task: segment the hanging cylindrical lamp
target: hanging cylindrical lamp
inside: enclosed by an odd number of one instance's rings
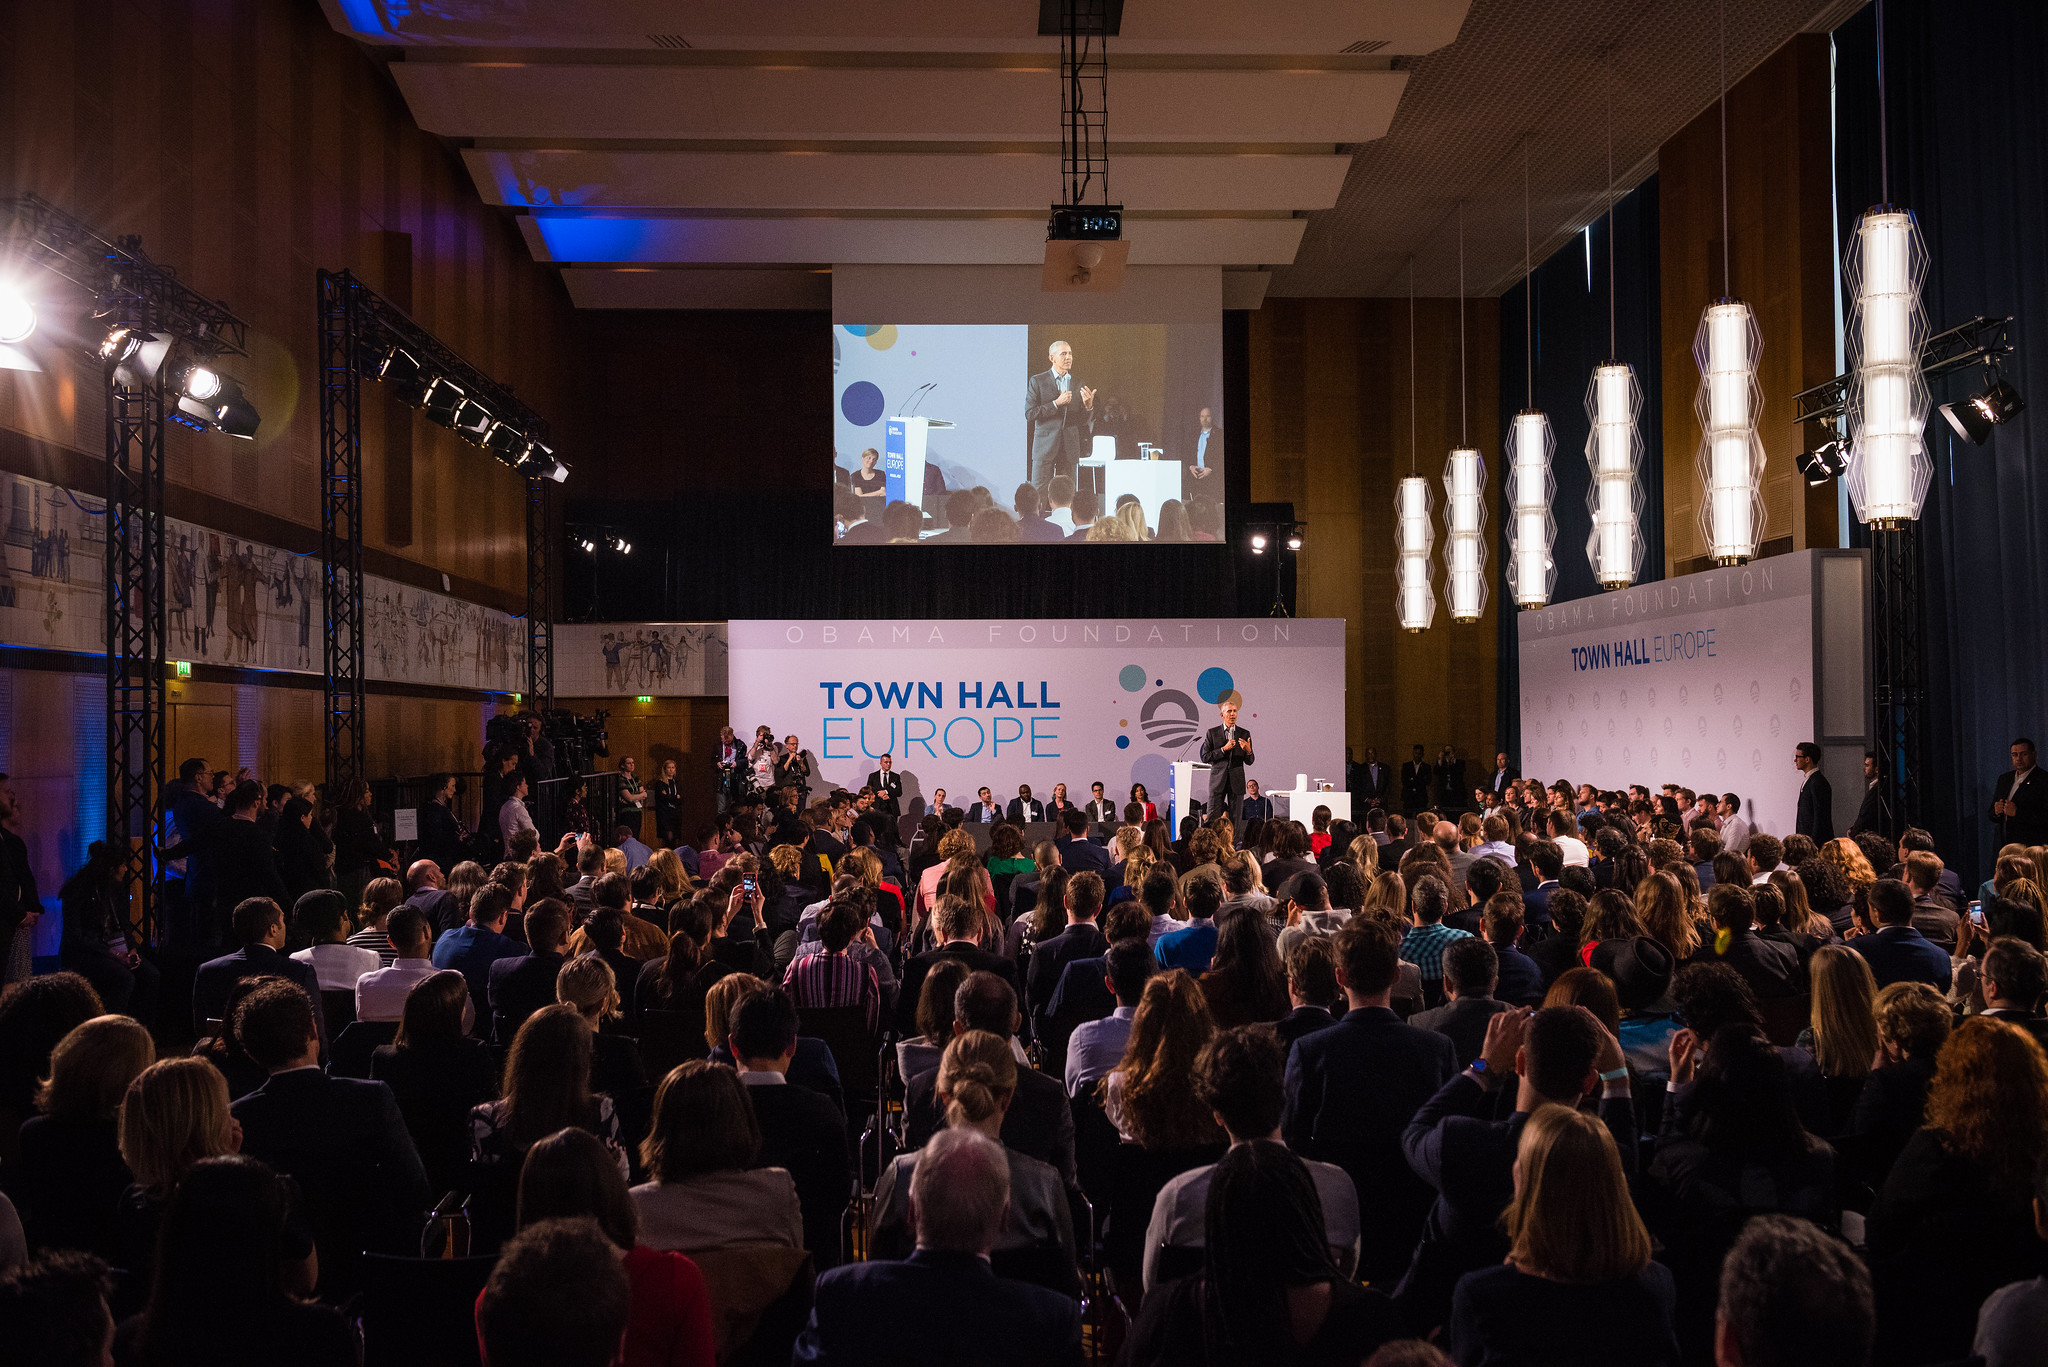
[[[1395,497],[1397,556],[1396,574],[1397,616],[1400,625],[1411,634],[1420,632],[1433,625],[1436,603],[1431,580],[1431,559],[1434,537],[1429,480],[1416,474],[1399,480]]]
[[[1485,527],[1485,465],[1479,450],[1461,447],[1450,452],[1443,475],[1446,500],[1446,593],[1452,621],[1463,625],[1479,621],[1484,612],[1487,593]]]
[[[1586,553],[1597,580],[1605,590],[1631,587],[1640,573],[1645,544],[1641,529],[1643,498],[1640,479],[1643,444],[1637,425],[1641,407],[1641,391],[1631,366],[1617,360],[1595,367],[1585,402],[1590,425],[1586,454],[1592,478],[1586,498],[1592,522]]]
[[[1507,452],[1510,509],[1508,581],[1518,608],[1534,611],[1547,605],[1555,580],[1555,565],[1552,553],[1556,523],[1550,505],[1555,490],[1550,460],[1555,446],[1546,413],[1529,408],[1516,415],[1511,426]]]
[[[1845,401],[1850,441],[1847,462],[1848,491],[1858,519],[1877,527],[1894,528],[1919,518],[1933,471],[1923,436],[1930,400],[1920,360],[1928,329],[1920,292],[1927,265],[1927,251],[1913,213],[1882,204],[1866,211],[1858,220],[1843,261],[1846,291],[1852,301],[1846,327],[1849,382]]]
[[[1718,565],[1738,565],[1754,558],[1764,525],[1761,483],[1766,454],[1756,425],[1763,399],[1756,372],[1763,342],[1751,308],[1740,300],[1724,298],[1709,305],[1702,316],[1693,351],[1702,375],[1695,408],[1703,434],[1697,470],[1705,490],[1699,520],[1711,560]]]

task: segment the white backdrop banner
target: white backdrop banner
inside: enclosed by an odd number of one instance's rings
[[[1249,774],[1267,787],[1291,788],[1298,773],[1342,785],[1345,705],[1344,624],[1341,619],[1203,619],[1096,620],[733,621],[728,624],[731,718],[743,739],[763,723],[780,739],[794,732],[817,763],[823,787],[859,788],[885,751],[905,775],[906,801],[945,787],[950,805],[969,806],[983,784],[1007,801],[1026,782],[1041,801],[1062,781],[1074,802],[1086,804],[1090,782],[1100,780],[1119,804],[1139,781],[1163,813],[1171,761],[1196,759],[1219,697],[1233,687],[1244,697],[1241,723],[1252,731],[1257,762]]]
[[[1654,789],[1668,781],[1700,792],[1737,793],[1754,828],[1782,836],[1793,831],[1803,775],[1792,766],[1797,744],[1817,740],[1820,694],[1815,552],[1807,552],[1718,569],[1523,613],[1518,617],[1523,775],[1619,790],[1637,782]],[[1840,831],[1860,798],[1860,739],[1847,746],[1856,768],[1842,776],[1830,762]]]

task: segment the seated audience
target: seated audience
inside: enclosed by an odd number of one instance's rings
[[[1875,1332],[1875,1309],[1870,1276],[1862,1260],[1841,1239],[1793,1216],[1765,1215],[1752,1218],[1730,1250],[1719,1272],[1714,1359],[1718,1367],[1864,1367],[1870,1360]],[[1993,1359],[1989,1367],[2007,1367]]]
[[[1872,1067],[1848,1121],[1845,1134],[1853,1138],[1857,1175],[1872,1187],[1880,1189],[1895,1160],[1922,1123],[1939,1052],[1953,1029],[1954,1017],[1940,994],[1924,983],[1892,983],[1877,993],[1873,1006],[1878,1044]]]
[[[608,1032],[605,1028],[621,1018],[621,997],[610,965],[595,951],[573,957],[559,969],[556,982],[557,1002],[577,1009],[592,1030],[591,1090],[619,1098],[635,1095],[650,1085],[636,1040],[628,1036]]]
[[[1926,1105],[1924,1126],[1913,1135],[1892,1167],[1868,1215],[1865,1239],[1879,1308],[1878,1363],[1909,1364],[1959,1359],[1969,1353],[1976,1309],[1998,1286],[2048,1272],[2048,1245],[2037,1236],[2032,1203],[2035,1173],[2048,1151],[2048,1060],[2029,1034],[2003,1022],[1973,1017],[1958,1026],[1940,1050]]]
[[[1541,1001],[1550,976],[1537,961],[1519,947],[1524,927],[1523,907],[1519,897],[1511,896],[1497,900],[1489,899],[1482,910],[1483,940],[1492,947],[1496,959],[1494,997],[1510,1005],[1535,1005]],[[1562,886],[1552,894],[1549,907],[1557,932],[1544,940],[1574,945],[1584,906],[1583,897]]]
[[[347,940],[348,944],[378,953],[381,967],[390,967],[398,954],[386,933],[389,913],[404,902],[403,885],[395,878],[384,877],[371,880],[365,886],[356,916],[356,927]],[[430,947],[436,929],[428,922]]]
[[[0,994],[0,1107],[22,1115],[33,1109],[35,1095],[48,1073],[51,1055],[57,1044],[79,1024],[106,1013],[100,997],[87,979],[74,971],[33,976],[25,981],[7,986]]]
[[[1952,968],[1948,952],[1931,942],[1914,926],[1914,902],[1909,888],[1897,879],[1881,879],[1872,885],[1867,896],[1871,916],[1877,927],[1873,932],[1850,936],[1849,945],[1867,959],[1880,988],[1899,981],[1925,982],[1945,994],[1952,984]]]
[[[1808,964],[1811,993],[1810,1024],[1797,1041],[1801,1047],[1811,1051],[1827,1087],[1829,1107],[1827,1137],[1844,1134],[1879,1048],[1875,1008],[1877,989],[1866,960],[1844,945],[1825,945],[1816,950]]]
[[[643,1308],[616,1244],[597,1219],[544,1219],[522,1229],[503,1251],[477,1303],[475,1314],[482,1367],[616,1367],[635,1361],[630,1355],[634,1310]]]
[[[1132,1023],[1146,983],[1161,968],[1142,940],[1130,939],[1111,946],[1105,955],[1105,982],[1118,1002],[1111,1016],[1077,1025],[1068,1042],[1065,1060],[1065,1087],[1071,1096],[1107,1074],[1121,1060],[1131,1032]]]
[[[1300,1037],[1335,1024],[1334,1010],[1340,1003],[1342,994],[1337,984],[1335,941],[1329,936],[1316,935],[1306,937],[1289,950],[1286,957],[1290,1011],[1274,1026],[1284,1048],[1290,1048]]]
[[[1147,1298],[1120,1360],[1131,1367],[1174,1367],[1188,1362],[1279,1363],[1311,1365],[1358,1363],[1403,1332],[1398,1312],[1382,1291],[1360,1287],[1342,1272],[1332,1252],[1324,1214],[1325,1196],[1307,1163],[1278,1142],[1263,1138],[1235,1144],[1208,1174],[1202,1271],[1163,1286]]]
[[[677,1251],[652,1249],[638,1243],[639,1214],[611,1155],[590,1133],[571,1127],[541,1139],[529,1148],[520,1172],[516,1218],[521,1231],[547,1221],[592,1220],[623,1256],[629,1304],[622,1353],[610,1367],[714,1367],[716,1357],[712,1307],[703,1274],[692,1260]],[[488,1290],[478,1296],[479,1323]]]
[[[511,887],[495,882],[484,885],[471,899],[467,924],[442,933],[434,944],[431,958],[435,968],[460,970],[468,983],[469,995],[480,1031],[487,1031],[493,1015],[489,991],[490,971],[498,960],[522,957],[527,951],[527,947],[503,934],[516,897]]]
[[[734,1068],[695,1059],[674,1069],[656,1089],[652,1127],[640,1153],[651,1180],[630,1190],[640,1216],[641,1238],[650,1247],[691,1253],[758,1244],[780,1245],[798,1256],[785,1267],[778,1291],[801,1260],[805,1234],[802,1210],[794,1181],[786,1169],[758,1166],[763,1137],[748,1092]]]
[[[233,930],[243,947],[230,954],[202,963],[193,984],[193,1028],[197,1035],[209,1034],[208,1021],[225,1020],[228,995],[235,984],[246,978],[275,975],[297,984],[318,1002],[320,989],[314,967],[288,958],[281,952],[287,941],[285,918],[277,903],[266,897],[251,897],[238,904],[233,911]],[[324,1014],[319,1023],[323,1046],[325,1042]]]
[[[1005,1236],[1014,1189],[1006,1149],[977,1126],[963,1125],[940,1131],[915,1155],[903,1209],[915,1233],[915,1249],[905,1260],[857,1262],[825,1273],[818,1279],[810,1320],[797,1342],[794,1362],[825,1367],[947,1367],[961,1361],[966,1344],[975,1362],[997,1367],[1077,1367],[1083,1361],[1080,1306],[1054,1291],[996,1277],[989,1260]]]
[[[501,1049],[509,1047],[526,1018],[556,1001],[556,979],[568,956],[564,952],[572,912],[566,903],[550,897],[527,909],[523,926],[529,948],[527,954],[497,960],[489,966],[487,996],[491,1009],[491,1039]]]
[[[1451,943],[1441,956],[1445,1005],[1410,1016],[1409,1024],[1445,1035],[1455,1044],[1457,1066],[1464,1067],[1480,1056],[1489,1020],[1508,1006],[1494,996],[1498,980],[1498,959],[1493,948],[1485,940],[1465,936]]]
[[[484,1165],[518,1164],[532,1142],[570,1125],[588,1130],[612,1152],[622,1175],[630,1169],[614,1098],[591,1087],[594,1030],[574,1006],[554,1004],[533,1013],[520,1028],[506,1057],[501,1097],[473,1107],[469,1121],[471,1161]]]
[[[1212,965],[1219,934],[1215,920],[1223,898],[1222,884],[1213,875],[1189,878],[1180,892],[1188,918],[1184,926],[1161,935],[1153,947],[1160,967],[1181,969],[1198,976],[1208,971]]]
[[[1795,996],[1806,990],[1806,975],[1793,945],[1760,937],[1754,929],[1756,900],[1751,888],[1735,885],[1716,885],[1708,896],[1708,908],[1717,932],[1713,940],[1711,954],[1736,971],[1759,999]]]
[[[1122,1058],[1096,1088],[1104,1113],[1125,1140],[1153,1151],[1178,1152],[1208,1149],[1221,1143],[1224,1136],[1214,1117],[1187,1086],[1196,1057],[1217,1031],[1205,995],[1186,973],[1175,970],[1152,976],[1143,989]]]
[[[959,988],[972,971],[964,961],[956,958],[940,959],[928,972],[921,987],[917,1010],[915,1035],[899,1039],[896,1046],[899,1077],[906,1081],[937,1067],[945,1046],[953,1036],[954,1002]]]
[[[1348,1171],[1360,1191],[1375,1193],[1362,1209],[1360,1275],[1374,1281],[1395,1279],[1406,1266],[1429,1209],[1431,1190],[1402,1162],[1401,1137],[1419,1108],[1456,1073],[1454,1044],[1447,1037],[1403,1023],[1388,1004],[1400,971],[1399,935],[1390,924],[1360,917],[1347,924],[1336,936],[1339,981],[1350,1008],[1337,1024],[1298,1039],[1289,1057],[1283,1130],[1288,1147],[1304,1157],[1334,1163]]]
[[[1006,1146],[1033,1159],[1049,1164],[1068,1182],[1075,1178],[1074,1119],[1063,1084],[1035,1068],[1024,1068],[1017,1075],[1016,1093],[1007,1108],[999,1137]],[[980,1030],[1010,1041],[1013,1058],[1022,1058],[1013,1036],[1023,1020],[1009,982],[978,970],[964,979],[955,994],[951,1035]],[[936,1101],[938,1071],[936,1067],[908,1079],[905,1091],[905,1126],[908,1145],[920,1148],[939,1127],[946,1109]]]
[[[160,1060],[142,1071],[130,1084],[120,1109],[119,1146],[132,1181],[122,1194],[114,1214],[117,1250],[114,1262],[145,1287],[150,1279],[161,1218],[178,1183],[199,1160],[239,1152],[242,1139],[240,1124],[231,1115],[227,1087],[219,1072],[204,1060],[190,1057]]]
[[[1626,1176],[1613,1135],[1599,1119],[1563,1105],[1548,1103],[1536,1107],[1521,1128],[1514,1167],[1514,1194],[1501,1223],[1510,1247],[1505,1263],[1464,1275],[1454,1293],[1447,1337],[1451,1358],[1461,1367],[1489,1364],[1569,1367],[1666,1367],[1680,1358],[1673,1331],[1674,1289],[1672,1272],[1652,1259],[1651,1237],[1630,1199]]]
[[[831,1101],[805,1087],[788,1085],[787,1076],[798,1047],[798,1013],[786,992],[771,990],[746,996],[731,1014],[731,1052],[748,1093],[762,1138],[760,1163],[787,1171],[795,1185],[804,1219],[805,1243],[817,1268],[834,1267],[840,1260],[840,1228],[853,1175],[846,1139],[846,1119]]]
[[[418,983],[440,971],[433,966],[430,947],[431,928],[424,914],[416,908],[401,905],[385,915],[387,943],[395,955],[388,966],[365,972],[355,983],[357,1021],[380,1022],[401,1020],[409,994]],[[463,1028],[467,1031],[473,1023],[473,1008],[465,989]]]
[[[118,1116],[132,1081],[155,1061],[155,1046],[148,1031],[130,1016],[102,1015],[81,1023],[59,1041],[51,1056],[48,1074],[35,1096],[37,1113],[19,1125],[19,1159],[6,1174],[6,1189],[16,1205],[30,1250],[70,1247],[114,1261],[122,1253],[116,1235],[116,1208],[131,1179],[118,1143]]]
[[[1194,1091],[1224,1129],[1232,1147],[1262,1140],[1281,1145],[1280,1116],[1284,1100],[1285,1052],[1271,1026],[1242,1026],[1216,1034],[1197,1057],[1193,1077]],[[1182,1172],[1168,1181],[1155,1200],[1145,1241],[1144,1286],[1148,1294],[1157,1284],[1160,1255],[1165,1247],[1187,1250],[1202,1248],[1205,1238],[1205,1209],[1215,1165],[1205,1165]],[[1347,1273],[1357,1262],[1359,1197],[1349,1175],[1331,1163],[1306,1163],[1319,1197],[1326,1233],[1339,1268]]]
[[[20,1361],[44,1367],[105,1367],[112,1359],[115,1326],[107,1299],[113,1284],[104,1261],[90,1254],[68,1250],[46,1253],[31,1263],[24,1256],[0,1267],[0,1339]]]
[[[382,959],[371,950],[348,944],[348,901],[337,891],[319,889],[302,894],[294,905],[292,917],[298,939],[309,946],[290,955],[291,960],[312,966],[321,991],[354,991],[361,976],[382,966]]]
[[[467,985],[460,972],[442,969],[418,981],[405,999],[394,1043],[375,1049],[370,1060],[369,1077],[389,1087],[435,1192],[460,1187],[471,1155],[470,1116],[474,1108],[498,1098],[498,1067],[487,1044],[469,1037],[464,1027],[469,1011]],[[425,921],[417,910],[401,908],[391,913],[391,921]]]
[[[854,901],[833,901],[819,919],[822,947],[819,952],[797,955],[790,964],[782,984],[798,1009],[861,1008],[871,1031],[880,1028],[883,997],[880,979],[874,967],[849,950],[868,929],[866,914]],[[864,948],[872,949],[872,936]]]
[[[1246,1024],[1278,1022],[1289,1009],[1285,978],[1274,939],[1263,916],[1246,908],[1223,912],[1217,926],[1217,941],[1211,967],[1198,978],[1211,1015],[1220,1029]]]

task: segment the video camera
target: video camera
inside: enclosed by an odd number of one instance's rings
[[[542,734],[554,745],[557,776],[568,776],[591,772],[592,761],[609,756],[607,725],[609,711],[600,709],[587,716],[574,713],[566,709],[551,709],[541,714]]]

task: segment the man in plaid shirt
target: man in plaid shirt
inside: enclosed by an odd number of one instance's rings
[[[790,963],[783,985],[798,1009],[819,1009],[860,1005],[864,1007],[870,1030],[877,1029],[882,1002],[879,981],[873,968],[846,953],[850,943],[867,929],[861,910],[850,902],[836,901],[819,918],[823,952],[800,955]]]
[[[1425,985],[1442,979],[1442,958],[1445,950],[1456,941],[1471,937],[1468,932],[1443,925],[1441,921],[1448,908],[1448,889],[1442,880],[1432,875],[1425,875],[1417,879],[1410,895],[1409,909],[1414,923],[1404,934],[1400,945],[1399,958],[1417,965]]]

